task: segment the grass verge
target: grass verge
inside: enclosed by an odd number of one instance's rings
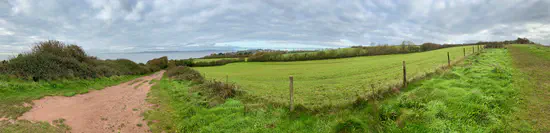
[[[511,52],[513,58],[514,66],[522,72],[526,76],[516,77],[515,80],[522,82],[517,87],[521,87],[522,103],[522,111],[518,112],[517,116],[523,120],[529,121],[538,132],[550,132],[550,111],[548,111],[550,108],[550,71],[548,71],[550,67],[550,48],[536,45],[512,45],[508,47]]]

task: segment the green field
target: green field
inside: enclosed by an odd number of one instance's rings
[[[164,78],[152,90],[149,101],[160,106],[159,110],[153,110],[145,114],[145,118],[149,121],[153,132],[176,132],[180,131],[197,132],[339,132],[536,132],[530,124],[532,117],[524,117],[523,113],[536,113],[545,106],[537,103],[538,107],[521,108],[523,96],[521,91],[530,89],[522,88],[531,85],[527,82],[521,81],[524,75],[513,68],[512,54],[505,49],[488,49],[480,55],[468,57],[465,61],[448,70],[433,74],[427,79],[414,82],[400,92],[385,98],[380,101],[369,101],[340,110],[332,110],[327,113],[291,112],[285,107],[272,106],[264,101],[247,101],[246,96],[238,96],[228,100],[223,104],[213,107],[204,106],[205,99],[197,92],[191,93],[190,88],[196,86],[188,81],[177,81]],[[547,116],[542,116],[539,120],[542,128],[546,125],[543,119]],[[534,109],[538,111],[529,111]],[[548,131],[543,129],[539,131]]]
[[[229,82],[239,85],[238,89],[244,91],[251,96],[260,100],[267,100],[274,103],[283,104],[288,103],[289,87],[289,75],[294,76],[295,103],[310,108],[318,108],[323,107],[338,106],[352,103],[359,96],[364,97],[378,90],[386,90],[392,87],[399,87],[402,83],[402,61],[407,61],[407,77],[408,81],[425,76],[428,73],[432,72],[441,67],[447,65],[447,52],[449,52],[451,60],[456,61],[463,59],[463,49],[466,48],[467,55],[471,55],[473,46],[466,46],[464,47],[456,47],[418,53],[361,57],[337,59],[293,62],[249,62],[233,63],[222,66],[195,68],[205,75],[207,79],[213,79],[225,81],[227,75]]]

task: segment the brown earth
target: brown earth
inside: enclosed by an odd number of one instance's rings
[[[152,75],[139,78],[116,86],[108,87],[104,89],[70,97],[56,96],[52,96],[33,101],[33,108],[18,118],[33,121],[44,121],[52,123],[54,120],[65,119],[65,124],[71,127],[71,132],[77,133],[124,132],[137,133],[150,132],[146,122],[144,121],[142,113],[148,108],[148,104],[145,100],[152,84],[148,83],[154,79],[159,80],[164,72],[162,71]]]

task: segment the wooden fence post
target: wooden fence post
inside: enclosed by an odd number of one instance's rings
[[[293,76],[289,76],[290,84],[289,82],[290,94],[290,104],[289,102],[290,106],[290,111],[291,113],[294,109],[293,102],[294,101],[293,94],[294,93],[293,90]]]
[[[464,47],[463,50],[464,57],[466,57],[466,52]]]
[[[474,47],[476,46],[473,46],[472,49],[472,54],[476,53],[475,52],[475,48]]]
[[[226,84],[229,84],[228,79],[228,75],[226,75]]]
[[[451,67],[450,54],[451,53],[447,52],[448,60],[448,67],[450,68]]]
[[[403,87],[406,87],[407,85],[406,70],[406,64],[404,60],[403,63]]]

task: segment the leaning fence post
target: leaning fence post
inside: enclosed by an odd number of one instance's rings
[[[448,67],[450,68],[451,67],[450,54],[451,53],[447,52],[448,60]]]
[[[293,90],[293,76],[289,76],[290,84],[289,82],[290,96],[290,103],[289,101],[290,107],[290,111],[291,113],[294,109],[293,102],[294,101],[293,94],[294,93]]]
[[[403,63],[403,87],[406,87],[407,85],[406,70],[406,64],[404,60]]]

